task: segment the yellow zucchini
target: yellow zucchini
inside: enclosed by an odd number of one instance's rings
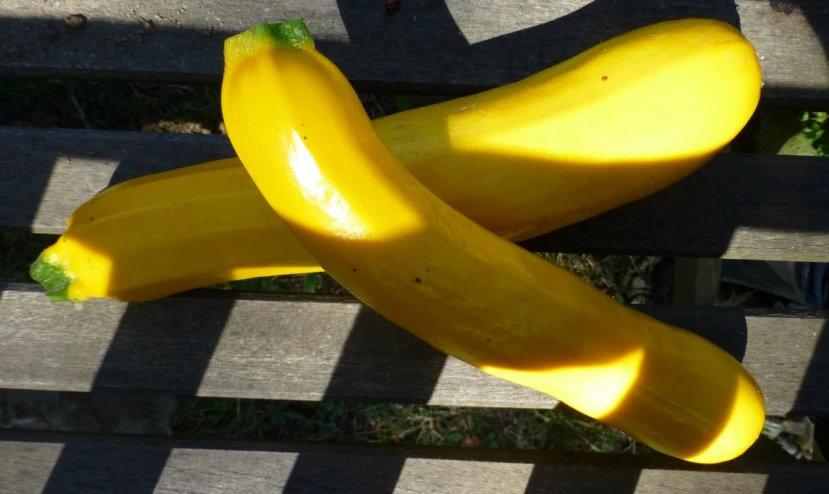
[[[388,148],[419,181],[450,205],[489,230],[512,241],[523,240],[584,219],[655,192],[695,171],[726,145],[748,121],[759,100],[761,74],[754,50],[736,29],[715,20],[655,25],[622,39],[636,40],[630,47],[619,41],[606,42],[579,56],[516,83],[466,97],[374,120],[375,129]],[[270,210],[236,158],[139,178],[113,187],[81,206],[72,216],[65,234],[42,254],[30,271],[54,299],[81,301],[89,297],[106,297],[135,302],[149,300],[208,284],[254,277],[320,271],[319,265]]]
[[[267,202],[326,271],[369,306],[437,348],[498,377],[551,394],[576,409],[624,431],[660,451],[692,462],[711,463],[728,460],[743,453],[757,438],[765,420],[763,394],[750,374],[729,354],[702,337],[651,318],[617,302],[564,269],[542,259],[487,230],[448,205],[407,171],[379,138],[348,81],[332,62],[315,50],[311,35],[300,20],[259,26],[226,40],[222,107],[231,143]],[[661,115],[662,106],[682,98],[684,92],[721,72],[733,74],[757,70],[753,53],[731,29],[708,20],[681,20],[646,27],[603,43],[540,77],[555,100],[546,104],[559,109],[558,117],[527,111],[512,130],[525,132],[533,118],[547,119],[546,131],[531,132],[532,141],[517,141],[531,149],[538,138],[559,140],[563,157],[580,162],[596,158],[577,143],[581,134],[577,124],[599,126],[603,149],[634,162],[645,157],[680,157],[692,152],[682,136],[672,136],[664,120],[630,129],[619,112]],[[716,114],[735,97],[731,90],[712,90],[707,96]],[[493,123],[491,153],[496,154],[497,142],[508,149],[516,135],[501,140]]]

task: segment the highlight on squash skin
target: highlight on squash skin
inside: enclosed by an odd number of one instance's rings
[[[485,372],[510,381],[519,382],[531,388],[549,392],[549,382],[568,383],[572,389],[565,391],[560,384],[555,389],[556,397],[565,402],[579,402],[579,411],[596,419],[601,419],[612,413],[621,402],[636,382],[644,356],[644,349],[640,348],[609,362],[581,367],[570,367],[546,369],[536,371],[518,370],[514,368],[502,368],[483,364],[479,367]]]
[[[414,175],[433,192],[472,219],[505,238],[516,242],[587,218],[655,192],[693,172],[726,146],[750,118],[760,98],[761,71],[754,49],[735,28],[722,22],[689,19],[645,27],[608,41],[551,68],[516,83],[442,104],[413,110],[397,138],[383,139],[398,157],[408,152],[423,154],[425,163]],[[446,131],[431,147],[423,149],[420,142],[407,136],[419,132],[421,123],[439,116],[445,120]],[[473,155],[477,158],[476,172],[489,186],[463,187],[471,174],[442,176],[442,169],[453,168]],[[530,205],[542,214],[535,221],[517,225],[510,220]],[[487,194],[500,184],[514,184],[517,193],[496,198]],[[381,136],[391,122],[379,121],[376,127]],[[510,158],[521,173],[499,164]]]
[[[573,274],[526,251],[488,231],[441,200],[407,171],[379,138],[349,83],[333,64],[307,44],[298,49],[251,44],[245,33],[227,41],[227,55],[222,93],[222,107],[231,143],[267,202],[326,271],[368,306],[438,349],[504,379],[551,394],[571,406],[625,432],[664,453],[698,463],[724,462],[742,454],[759,436],[765,417],[764,397],[751,375],[728,353],[699,335],[661,322],[618,303]],[[678,22],[692,31],[697,22],[703,31],[709,21]]]
[[[673,381],[677,376],[670,371],[670,365],[683,365],[682,358],[666,358],[653,351],[649,352],[641,345],[618,358],[594,365],[558,367],[535,371],[480,366],[485,372],[552,395],[583,413],[622,430],[651,429],[650,434],[665,436],[661,431],[671,431],[673,436],[662,437],[657,443],[670,441],[683,447],[668,453],[695,463],[715,463],[741,455],[747,446],[753,443],[764,423],[765,415],[757,413],[757,404],[762,402],[762,395],[753,379],[738,368],[728,368],[737,363],[724,360],[725,368],[717,366],[722,373],[719,378],[713,369],[708,370],[710,387],[698,390],[701,394],[687,393],[688,397],[709,401],[711,411],[704,417],[693,414],[691,408],[673,406],[670,418],[677,422],[685,421],[711,424],[700,428],[707,433],[699,433],[691,429],[678,427],[673,423],[657,423],[659,418],[647,412],[647,406],[641,405],[650,401],[656,396],[647,396],[646,384],[660,380]],[[700,356],[710,351],[709,343],[698,336]],[[685,382],[673,384],[680,386],[694,383]],[[736,380],[729,380],[728,376],[735,376]],[[631,429],[633,421],[639,422]]]
[[[739,132],[759,101],[760,69],[752,48],[736,29],[721,22],[692,20],[660,24],[612,40],[519,82],[485,92],[376,119],[373,126],[391,151],[416,178],[440,198],[472,220],[510,241],[524,240],[585,219],[657,191],[685,177],[707,162]],[[318,264],[267,205],[236,157],[140,178],[107,189],[96,198],[96,221],[111,217],[135,234],[130,236],[84,222],[87,206],[80,207],[64,237],[75,247],[51,250],[69,270],[90,267],[73,278],[86,287],[74,289],[76,301],[89,296],[115,298],[132,302],[150,300],[208,284],[247,278],[322,271]],[[249,38],[251,44],[243,49],[273,42],[266,26]],[[257,239],[286,247],[268,250],[260,247]],[[90,266],[87,258],[101,258],[101,266]],[[610,111],[601,106],[615,95]],[[153,197],[152,207],[143,197]]]

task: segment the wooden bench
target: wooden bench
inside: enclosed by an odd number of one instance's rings
[[[563,60],[607,38],[649,23],[680,17],[714,17],[739,26],[757,48],[764,70],[763,104],[815,109],[829,106],[829,5],[823,0],[615,0],[402,2],[402,9],[390,16],[380,1],[164,0],[62,1],[4,0],[0,5],[0,73],[7,77],[111,79],[177,83],[217,83],[221,76],[223,39],[254,24],[300,16],[306,19],[321,51],[338,64],[359,90],[462,94],[514,81]],[[430,348],[353,299],[337,296],[238,294],[200,290],[141,305],[94,299],[78,307],[50,302],[34,284],[0,284],[0,388],[93,393],[101,391],[296,400],[358,400],[480,407],[552,407],[555,399],[499,380]],[[659,455],[592,454],[459,448],[330,445],[4,430],[0,434],[0,491],[7,492],[356,492],[576,492],[829,492],[829,467],[822,461],[784,461],[750,453],[726,465],[698,466]],[[692,177],[648,198],[522,244],[535,251],[646,254],[689,258],[829,261],[829,168],[825,159],[729,153],[719,156]],[[234,155],[225,137],[105,131],[0,127],[0,229],[59,234],[72,210],[108,185],[140,175]],[[829,313],[810,310],[645,306],[638,309],[704,335],[741,359],[764,389],[770,415],[829,416]],[[63,17],[80,12],[87,22],[68,26]]]

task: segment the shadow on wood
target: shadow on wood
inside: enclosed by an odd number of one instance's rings
[[[364,392],[366,396],[389,395],[399,395],[402,402],[427,403],[435,388],[447,357],[389,322],[369,308],[362,306],[349,334],[348,339],[323,397],[323,401],[358,396]],[[299,454],[285,487],[285,493],[304,492],[317,492],[314,488],[317,478],[335,476],[340,477],[338,492],[361,493],[393,493],[405,461],[404,457],[377,458],[371,457],[353,457],[348,468],[343,471],[341,458],[332,457],[328,463],[325,456]],[[395,362],[416,362],[417,368],[411,370],[411,378],[401,382],[399,374],[389,372],[388,366]],[[353,379],[354,374],[372,378],[370,382]],[[377,355],[383,355],[382,365],[377,364]],[[359,374],[354,371],[355,367],[360,369]]]
[[[50,180],[57,156],[49,154],[40,154],[34,158],[30,157],[21,167],[13,147],[4,143],[0,150],[0,195],[3,199],[0,203],[0,217],[3,223],[10,225],[17,225],[20,230],[29,231],[27,226],[35,224],[41,207],[42,200],[50,184]]]
[[[821,455],[826,455],[829,447],[828,435],[826,429],[826,422],[828,417],[826,404],[829,403],[829,354],[829,321],[823,327],[810,362],[802,381],[796,402],[799,409],[806,410],[813,409],[819,416],[816,424],[814,440]],[[763,494],[789,493],[796,484],[790,476],[777,473],[769,474]],[[821,461],[825,471],[829,473],[829,463],[824,459],[815,461]],[[805,393],[805,389],[822,390],[821,394],[816,396],[813,392]],[[788,342],[781,340],[780,345],[785,346]]]
[[[214,300],[210,307],[204,307],[208,317],[198,318],[186,311],[168,312],[159,304],[128,304],[90,391],[94,394],[98,388],[108,388],[114,383],[120,386],[140,388],[147,380],[153,381],[148,374],[169,382],[171,391],[187,396],[195,395],[219,340],[234,303],[230,298]],[[67,445],[61,452],[43,490],[44,494],[69,493],[78,488],[78,492],[119,492],[127,486],[130,493],[145,494],[153,493],[172,450],[161,448],[148,455],[138,451],[125,450],[122,454],[112,455],[91,454],[88,448]],[[87,479],[95,479],[96,485],[87,485]]]
[[[126,492],[141,494],[150,494],[154,492],[171,452],[171,449],[159,449],[149,454],[145,451],[133,449],[121,449],[108,451],[103,455],[99,447],[74,444],[68,444],[63,447],[46,484],[41,492],[47,494]]]
[[[606,212],[588,220],[519,243],[527,249],[538,250],[549,244],[559,246],[565,252],[584,252],[588,242],[608,246],[603,252],[609,254],[629,254],[632,250],[646,249],[650,245],[659,245],[665,255],[673,257],[728,257],[771,260],[778,259],[810,261],[825,257],[825,248],[810,238],[795,241],[790,235],[796,232],[826,232],[829,227],[829,205],[821,193],[802,193],[806,190],[829,190],[829,175],[817,177],[794,163],[815,167],[815,171],[825,169],[824,158],[793,157],[790,164],[780,163],[775,156],[753,156],[759,160],[769,163],[769,167],[746,166],[741,160],[741,155],[721,154],[688,177],[647,197]],[[786,244],[770,249],[761,247],[782,236]],[[620,242],[619,235],[624,235],[625,251],[615,248]],[[699,215],[701,200],[711,213]],[[647,217],[647,228],[641,228],[643,215]],[[782,197],[789,197],[784,203],[776,203]]]
[[[362,89],[467,93],[517,80],[622,31],[663,20],[692,16],[720,19],[747,30],[764,58],[764,69],[769,79],[765,96],[787,104],[826,103],[825,55],[818,52],[821,41],[825,49],[829,23],[829,14],[823,0],[711,0],[692,2],[685,0],[564,0],[557,2],[484,1],[406,2],[396,14],[388,15],[380,1],[365,0],[326,2],[248,0],[246,9],[238,9],[217,0],[203,0],[200,9],[182,9],[162,0],[144,0],[139,7],[116,1],[84,6],[89,20],[82,29],[72,29],[62,18],[73,11],[59,3],[6,0],[0,8],[0,47],[0,65],[8,75],[19,76],[149,80],[160,82],[217,82],[222,71],[221,48],[225,37],[260,22],[274,22],[297,16],[305,17],[318,39],[318,46]]]

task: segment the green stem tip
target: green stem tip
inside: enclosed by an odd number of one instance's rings
[[[241,33],[228,38],[225,42],[225,58],[230,59],[252,54],[264,45],[291,50],[298,50],[314,46],[313,38],[303,19],[298,18],[277,23],[265,24],[258,24]]]
[[[54,301],[60,302],[65,301],[71,301],[68,294],[69,287],[73,281],[67,277],[62,266],[51,263],[43,258],[42,253],[31,266],[29,272],[30,277],[42,285],[47,296]]]

